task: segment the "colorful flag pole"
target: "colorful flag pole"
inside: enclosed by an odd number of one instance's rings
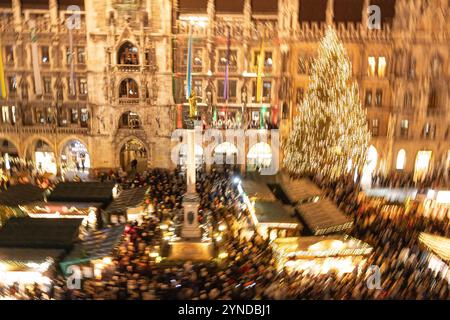
[[[37,40],[36,29],[34,20],[30,20],[31,36],[31,40],[32,58],[33,70],[35,87],[35,91],[36,95],[42,95],[42,86],[40,74],[39,63],[38,51]]]
[[[6,85],[4,71],[3,60],[2,55],[2,51],[1,49],[2,47],[0,42],[0,96],[4,99],[6,99],[7,92],[6,91]]]
[[[189,25],[189,34],[188,47],[187,66],[187,71],[186,80],[187,84],[186,97],[188,100],[191,93],[192,77],[192,25]]]
[[[261,39],[260,50],[258,57],[258,66],[257,73],[256,100],[259,103],[263,102],[262,101],[262,88],[263,84],[262,77],[264,65],[264,58],[263,43]]]

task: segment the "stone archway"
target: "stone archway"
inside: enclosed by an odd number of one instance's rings
[[[16,165],[17,163],[18,165],[20,160],[19,155],[19,150],[16,145],[15,143],[8,139],[4,138],[0,138],[0,166],[5,169],[7,170],[11,169],[11,167]]]
[[[55,150],[51,143],[47,139],[42,137],[39,137],[32,140],[28,145],[25,152],[25,157],[26,161],[31,161],[34,165],[39,171],[48,173],[57,174],[57,164]]]
[[[90,154],[86,143],[79,139],[75,138],[71,138],[64,141],[61,146],[59,154],[61,161],[61,168],[66,171],[73,172],[87,172],[91,167],[92,163]]]
[[[120,144],[118,149],[119,155],[119,164],[122,169],[127,172],[142,172],[148,168],[148,162],[150,157],[150,153],[148,148],[142,140],[138,138],[134,137],[128,137]]]

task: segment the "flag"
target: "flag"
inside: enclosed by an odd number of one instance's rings
[[[187,85],[186,93],[186,97],[188,100],[191,93],[192,77],[192,29],[192,25],[188,28],[190,29],[189,34],[188,47],[187,66],[187,70],[186,83],[187,81],[186,87]]]
[[[74,69],[74,58],[73,43],[73,39],[72,28],[68,28],[69,36],[69,49],[70,53],[69,57],[70,67],[70,80],[69,78],[70,83],[69,84],[71,93],[75,93],[75,88]]]
[[[230,41],[231,43],[230,36],[230,27],[228,26],[227,44],[226,61],[225,73],[224,88],[224,95],[223,93],[226,102],[228,101],[229,95],[229,70],[230,50]]]
[[[6,93],[7,95],[6,89],[6,85],[4,71],[2,55],[2,49],[1,51],[2,46],[0,44],[0,95],[4,100],[6,97]]]
[[[264,65],[264,57],[263,44],[261,40],[259,55],[258,56],[257,75],[256,97],[256,102],[260,103],[261,101],[262,103],[262,88],[263,84],[262,77]]]
[[[38,47],[37,42],[37,38],[35,25],[35,21],[31,19],[30,23],[31,33],[31,40],[32,58],[33,70],[35,87],[35,91],[36,95],[42,95],[42,87],[40,74],[39,63]]]

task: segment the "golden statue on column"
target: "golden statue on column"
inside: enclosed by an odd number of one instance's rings
[[[197,115],[197,99],[196,94],[194,90],[192,90],[190,95],[188,99],[189,103],[189,116],[191,119],[196,117]]]

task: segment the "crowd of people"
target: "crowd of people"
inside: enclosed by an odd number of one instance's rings
[[[172,299],[192,299],[196,300],[217,299],[395,299],[450,299],[450,283],[443,275],[429,269],[428,262],[429,252],[417,240],[421,231],[450,237],[450,222],[447,216],[439,220],[425,217],[414,207],[405,212],[392,214],[381,202],[374,202],[360,195],[360,188],[351,178],[332,181],[318,177],[312,178],[340,208],[354,219],[354,225],[348,234],[370,244],[374,248],[363,268],[342,275],[331,271],[326,274],[315,274],[305,271],[279,270],[268,239],[263,239],[255,230],[249,212],[245,207],[233,181],[235,173],[230,166],[222,171],[198,172],[196,188],[200,198],[199,224],[210,224],[210,235],[220,233],[222,239],[213,241],[215,251],[226,254],[207,262],[185,261],[181,263],[167,261],[152,252],[158,252],[162,255],[167,244],[160,226],[164,223],[173,226],[176,234],[182,222],[182,197],[186,190],[185,178],[180,172],[155,169],[129,175],[121,171],[97,174],[100,181],[110,181],[120,184],[123,188],[148,187],[147,202],[151,213],[140,223],[130,223],[120,245],[111,263],[103,269],[101,277],[84,280],[80,289],[68,288],[66,279],[62,275],[57,276],[48,295],[49,299],[129,299],[133,300]],[[370,266],[376,266],[380,272],[380,285],[374,288],[367,285],[368,278],[375,272]],[[38,299],[44,297],[39,290],[39,295],[30,294],[30,298]]]

